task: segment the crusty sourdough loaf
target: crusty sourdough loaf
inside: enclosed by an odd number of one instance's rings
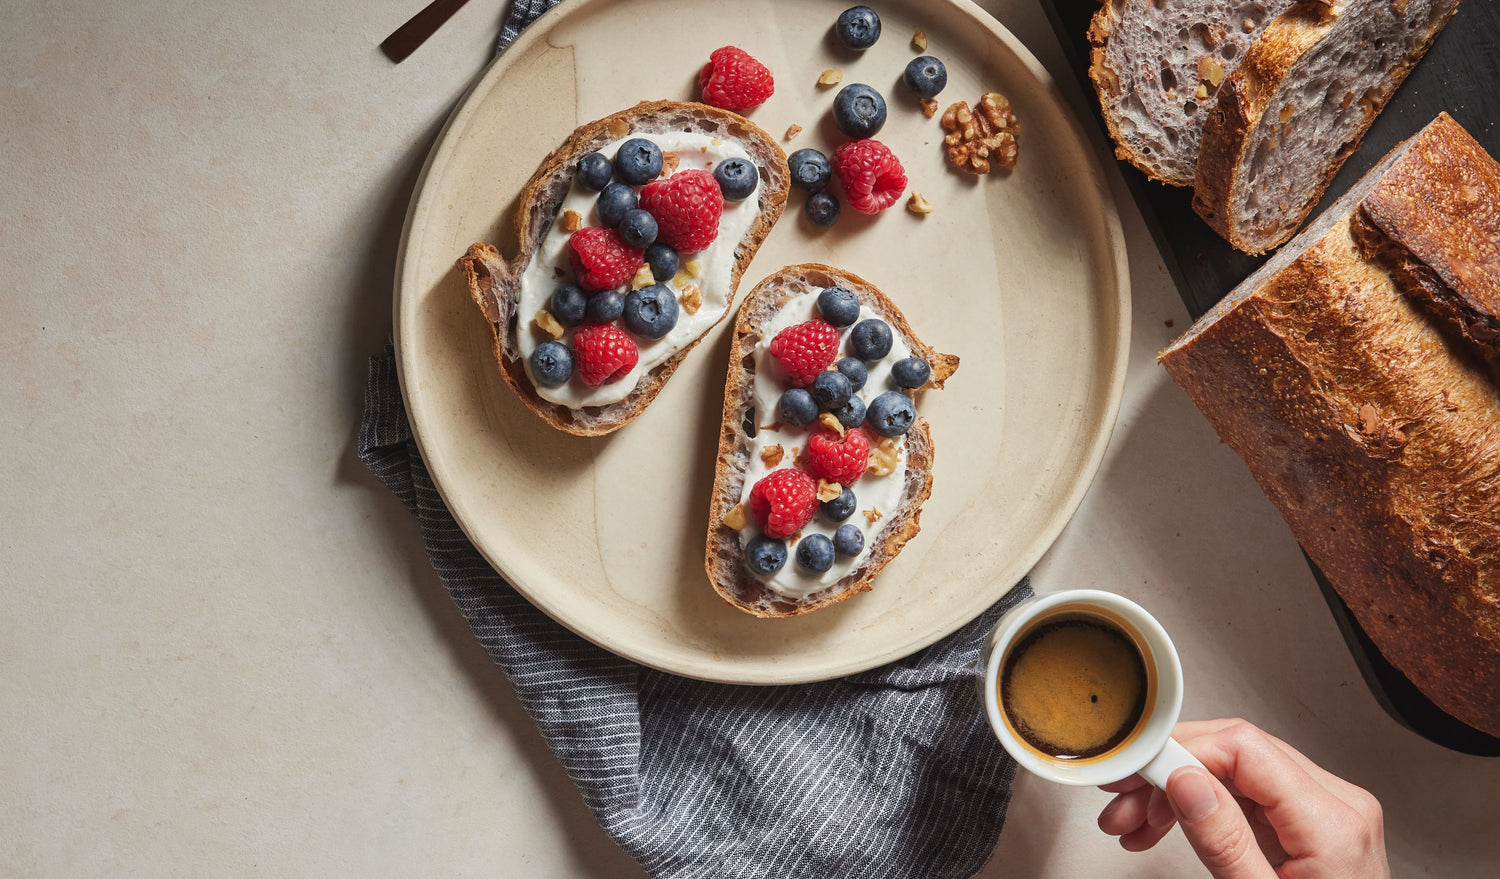
[[[1198,0],[1182,3],[1163,3],[1158,0],[1106,0],[1094,16],[1087,35],[1092,47],[1089,74],[1099,98],[1103,117],[1115,143],[1117,157],[1130,162],[1153,179],[1176,186],[1191,186],[1194,181],[1204,118],[1221,84],[1238,66],[1251,43],[1269,21],[1291,4],[1292,0]]]
[[[1235,248],[1253,254],[1262,253],[1288,240],[1315,206],[1338,169],[1355,149],[1376,116],[1455,11],[1459,0],[1300,0],[1267,25],[1235,71],[1225,81],[1205,123],[1194,183],[1193,209]]]
[[[1480,730],[1500,736],[1500,388],[1461,340],[1441,330],[1380,264],[1364,258],[1354,240],[1352,215],[1380,182],[1432,161],[1446,134],[1441,120],[1388,155],[1368,176],[1191,328],[1158,358],[1249,470],[1382,653],[1444,711]],[[1436,202],[1456,197],[1452,190],[1432,190],[1426,196]]]
[[[905,543],[919,532],[920,507],[929,496],[932,483],[933,441],[927,421],[919,416],[906,435],[907,467],[900,508],[886,512],[881,529],[871,537],[867,554],[851,572],[828,587],[795,602],[767,588],[747,570],[738,532],[724,523],[724,518],[740,501],[756,432],[776,416],[754,412],[754,348],[785,299],[832,286],[841,286],[853,292],[861,303],[880,315],[913,353],[926,359],[932,371],[927,388],[940,388],[958,367],[958,357],[937,352],[916,337],[900,310],[884,293],[858,276],[826,265],[806,264],[785,267],[758,283],[742,304],[736,319],[725,389],[723,416],[709,520],[705,564],[709,580],[728,604],[760,618],[789,617],[814,611],[870,589],[874,576],[900,552]]]
[[[701,132],[740,143],[762,174],[757,216],[735,249],[730,285],[736,290],[742,273],[783,210],[791,182],[786,157],[774,138],[748,120],[732,112],[696,103],[649,101],[579,127],[543,161],[519,196],[514,228],[521,252],[507,261],[492,244],[475,243],[459,261],[471,295],[489,323],[493,339],[493,352],[504,380],[528,407],[552,426],[572,434],[588,436],[607,434],[629,423],[649,405],[684,358],[712,327],[644,375],[626,398],[610,405],[572,408],[545,400],[538,394],[525,370],[518,340],[519,324],[528,318],[516,314],[522,274],[549,231],[572,182],[578,158],[630,134],[661,134],[681,131]],[[728,303],[718,321],[731,310]]]

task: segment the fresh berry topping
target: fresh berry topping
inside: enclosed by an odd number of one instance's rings
[[[889,438],[899,437],[907,432],[915,419],[916,414],[914,404],[910,397],[898,391],[887,391],[875,397],[868,405],[866,425],[880,435]]]
[[[934,56],[924,55],[911,60],[904,70],[903,79],[907,87],[919,98],[932,98],[942,91],[947,82],[947,72],[944,63]]]
[[[926,384],[931,375],[931,368],[924,358],[912,356],[898,361],[892,366],[891,375],[893,381],[899,388],[919,388]]]
[[[612,288],[594,294],[588,301],[586,308],[585,315],[587,322],[593,324],[607,324],[619,319],[623,313],[624,297],[620,291]]]
[[[621,145],[615,157],[614,168],[616,176],[626,184],[641,185],[658,177],[662,171],[664,158],[661,149],[654,142],[641,138],[632,138]]]
[[[749,498],[752,515],[767,537],[786,538],[802,529],[811,519],[818,507],[816,481],[802,470],[783,468],[770,472],[752,487]]]
[[[833,522],[840,522],[849,518],[853,513],[857,505],[857,497],[849,486],[844,486],[839,497],[821,503],[820,507],[824,517]]]
[[[596,209],[601,223],[611,227],[618,226],[626,214],[637,207],[638,195],[633,188],[623,183],[613,182],[606,185],[596,201]]]
[[[761,535],[757,535],[749,540],[745,548],[747,567],[755,574],[761,576],[769,576],[775,573],[785,565],[788,555],[787,547],[783,540],[771,538]]]
[[[628,281],[643,263],[643,250],[628,245],[614,229],[587,227],[573,232],[569,238],[569,257],[580,286],[587,291],[599,291],[619,286]]]
[[[859,301],[851,291],[840,286],[831,286],[820,291],[817,301],[818,310],[822,318],[837,328],[853,325],[858,318],[860,310]]]
[[[819,192],[825,188],[831,177],[831,167],[827,157],[821,152],[812,148],[802,148],[793,152],[788,158],[792,186],[810,192]]]
[[[874,45],[881,33],[881,22],[874,10],[866,6],[856,6],[845,10],[838,18],[835,27],[836,36],[845,47],[853,50],[862,51]]]
[[[567,346],[558,341],[545,341],[533,350],[529,360],[532,377],[537,384],[552,387],[561,385],[568,381],[574,370],[573,357]]]
[[[868,369],[865,362],[855,357],[843,357],[836,362],[835,368],[849,378],[853,391],[859,391],[864,387],[868,379]]]
[[[799,462],[811,475],[846,486],[854,485],[865,472],[869,463],[870,436],[861,428],[846,431],[842,438],[836,431],[822,427],[811,434]]]
[[[597,152],[591,152],[580,158],[577,171],[576,178],[583,187],[591,191],[597,192],[603,189],[611,181],[613,174],[613,166],[609,159]]]
[[[835,551],[832,541],[822,534],[811,534],[798,542],[795,552],[798,568],[805,573],[820,574],[829,570],[834,562]]]
[[[887,119],[887,107],[882,95],[872,87],[861,83],[854,83],[842,87],[833,100],[833,114],[836,125],[842,133],[851,138],[870,138],[880,131]]]
[[[733,46],[724,46],[712,52],[709,61],[700,71],[698,80],[703,102],[721,108],[739,112],[750,110],[767,100],[774,92],[774,81],[770,70],[743,50]]]
[[[814,319],[782,329],[772,340],[769,350],[788,377],[790,384],[795,387],[806,387],[833,362],[839,340],[838,330],[824,320]]]
[[[843,405],[850,399],[852,392],[852,385],[848,377],[835,370],[826,370],[815,377],[808,388],[812,396],[823,409],[832,409]]]
[[[599,325],[587,324],[578,329],[574,337],[574,357],[579,375],[589,387],[596,388],[604,384],[620,380],[632,371],[638,362],[639,354],[635,343],[625,331],[616,326],[608,324]]]
[[[563,327],[574,327],[581,323],[585,317],[588,295],[577,285],[569,283],[561,283],[554,291],[549,299],[548,309]]]
[[[859,396],[851,396],[847,403],[829,410],[847,430],[858,427],[864,423],[867,412],[866,403]]]
[[[837,530],[833,539],[833,545],[836,552],[840,555],[848,557],[858,556],[864,547],[864,536],[858,527],[852,523],[840,526]]]
[[[712,173],[719,185],[724,199],[733,202],[739,202],[749,197],[755,190],[759,177],[758,171],[754,165],[746,159],[734,157],[719,163]]]
[[[892,333],[888,325],[882,320],[871,318],[859,322],[850,333],[849,346],[854,355],[867,362],[877,361],[889,354],[893,343]]]
[[[648,212],[638,208],[626,212],[619,225],[621,237],[630,246],[644,249],[654,243],[658,233],[658,225],[656,219]]]
[[[657,219],[659,230],[658,239],[668,244],[680,253],[692,253],[706,248],[716,238],[723,207],[723,197],[717,181],[707,170],[692,169],[679,172],[664,180],[653,181],[642,188],[639,204]]]
[[[657,281],[664,282],[670,281],[677,274],[679,267],[679,258],[677,252],[669,245],[659,241],[646,248],[645,259],[651,269],[653,276]]]
[[[819,408],[811,393],[803,388],[791,388],[783,393],[778,403],[778,415],[782,422],[793,427],[806,427],[818,418]]]
[[[649,340],[661,339],[677,324],[679,315],[678,302],[670,287],[664,284],[654,284],[628,293],[624,298],[623,321],[627,329],[636,335]]]
[[[834,153],[833,167],[843,186],[851,207],[862,213],[874,214],[894,204],[906,190],[907,178],[899,160],[884,144],[871,139],[845,141]]]
[[[841,205],[836,197],[826,191],[815,193],[809,196],[804,205],[804,211],[809,221],[815,226],[822,228],[828,228],[836,223],[841,212]]]

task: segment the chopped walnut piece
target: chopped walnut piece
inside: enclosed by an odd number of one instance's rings
[[[570,232],[579,230],[583,224],[583,217],[576,211],[570,209],[563,211],[562,222],[563,230]]]
[[[701,291],[695,284],[687,284],[682,289],[679,299],[683,309],[690,315],[695,315],[702,306],[702,296]]]
[[[703,272],[701,261],[695,258],[689,258],[683,265],[683,269],[692,277],[700,277]]]
[[[781,461],[784,456],[784,449],[778,444],[772,444],[762,447],[760,457],[764,465],[769,468],[775,468]]]
[[[867,468],[867,472],[877,476],[885,476],[894,471],[899,459],[899,455],[894,438],[883,438],[874,446],[870,449]]]
[[[842,81],[842,73],[839,69],[830,68],[823,71],[817,79],[817,84],[821,86],[829,87],[837,85]]]
[[[907,210],[912,213],[920,215],[925,215],[933,212],[934,207],[920,192],[913,190],[907,202]]]
[[[735,505],[722,519],[724,525],[736,531],[740,530],[746,526],[748,522],[748,518],[743,503]]]
[[[867,521],[867,523],[872,525],[880,519],[883,518],[883,514],[876,508],[870,508],[872,509],[862,511]]]
[[[548,310],[544,308],[536,312],[534,319],[535,325],[544,333],[552,339],[560,339],[564,333],[564,328]]]
[[[918,28],[912,39],[912,44],[915,49],[919,51],[926,51],[927,47],[927,40],[925,30]]]
[[[633,277],[631,283],[631,290],[638,290],[642,288],[656,283],[656,280],[650,268],[649,264],[643,264],[637,271]]]
[[[684,288],[688,284],[693,280],[695,276],[689,272],[685,267],[680,267],[679,270],[673,278],[671,282],[680,289]]]
[[[843,488],[841,484],[836,482],[831,482],[821,478],[818,481],[817,496],[818,500],[824,502],[834,500],[842,495]]]
[[[680,156],[675,152],[665,152],[663,155],[663,167],[659,176],[664,178],[669,176],[675,172],[679,166],[680,162]]]
[[[630,133],[629,125],[622,119],[612,119],[607,126],[607,130],[611,137],[620,138],[625,136]]]
[[[950,106],[941,118],[942,127],[949,133],[944,137],[944,149],[950,164],[959,171],[974,174],[988,173],[994,166],[1010,169],[1015,167],[1017,159],[1016,120],[1009,101],[1000,93],[990,92],[982,97],[977,108],[971,111],[966,102],[960,101]]]
[[[932,118],[936,115],[939,105],[935,98],[924,98],[919,101],[920,106],[923,113],[927,118]]]
[[[845,436],[845,428],[841,421],[831,412],[823,412],[818,419],[818,423],[823,427],[837,432],[840,437]]]
[[[721,137],[716,136],[711,138],[710,143],[715,146],[722,144],[723,140]]]
[[[790,141],[803,131],[803,127],[799,124],[793,123],[788,128],[784,137],[785,141]]]
[[[771,423],[759,426],[759,429],[774,432],[779,432],[783,426],[780,421],[773,421]]]

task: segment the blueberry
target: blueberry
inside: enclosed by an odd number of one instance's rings
[[[847,403],[852,393],[852,385],[846,376],[835,370],[827,370],[817,375],[808,388],[813,398],[825,409],[832,409]]]
[[[657,241],[646,248],[645,259],[651,270],[653,277],[659,281],[666,282],[672,279],[677,274],[679,266],[679,259],[677,251],[668,244]]]
[[[840,555],[850,557],[858,556],[864,546],[864,537],[858,526],[851,523],[840,526],[837,530],[833,539],[834,550]]]
[[[787,547],[783,540],[771,538],[764,535],[757,535],[748,542],[745,549],[747,567],[755,574],[762,576],[769,576],[782,568],[787,560]]]
[[[932,98],[942,91],[947,82],[947,71],[942,61],[930,55],[925,55],[913,59],[907,65],[903,74],[903,79],[907,87],[919,98]]]
[[[821,228],[831,227],[838,220],[841,210],[841,205],[837,198],[828,192],[818,192],[809,196],[804,205],[805,213],[812,224]]]
[[[611,180],[613,173],[613,166],[609,159],[597,152],[592,152],[585,155],[579,160],[576,178],[581,185],[591,191],[597,192],[603,189]]]
[[[866,6],[856,6],[845,10],[838,17],[835,28],[835,32],[840,42],[849,49],[862,51],[874,45],[881,33],[881,22],[874,10]]]
[[[867,413],[867,424],[878,434],[884,437],[894,438],[905,434],[911,426],[916,416],[915,407],[911,398],[897,391],[886,391],[877,396],[869,403]]]
[[[622,183],[615,182],[607,185],[597,199],[596,208],[602,224],[612,227],[618,226],[627,212],[637,208],[638,196],[634,189]]]
[[[875,136],[883,126],[887,117],[886,103],[880,93],[870,86],[859,83],[843,86],[834,98],[833,107],[834,120],[840,131],[850,138],[869,138]]]
[[[788,158],[792,186],[810,192],[820,192],[827,186],[831,177],[831,166],[827,157],[821,152],[812,148],[803,148],[795,151]]]
[[[892,345],[892,335],[889,326],[882,320],[872,318],[858,322],[849,335],[849,346],[853,353],[861,359],[868,362],[878,361],[883,358],[890,352]]]
[[[622,239],[632,247],[644,248],[654,243],[658,233],[658,225],[656,219],[647,211],[637,208],[626,212],[620,222],[619,229]]]
[[[856,323],[860,310],[859,301],[851,291],[839,285],[822,289],[817,300],[818,310],[824,320],[836,327],[846,327]]]
[[[778,404],[778,414],[782,422],[793,427],[805,427],[817,419],[819,412],[818,405],[809,391],[801,388],[792,388],[783,393]]]
[[[796,546],[796,560],[799,568],[808,573],[819,574],[829,570],[833,564],[835,552],[832,540],[821,534],[811,534],[800,540]]]
[[[859,396],[851,396],[847,402],[830,410],[846,429],[857,427],[865,422],[867,411],[866,404]]]
[[[566,345],[558,341],[548,341],[536,346],[530,357],[531,374],[538,384],[551,387],[562,385],[571,377],[574,367],[572,354]]]
[[[632,138],[621,145],[614,162],[616,177],[625,183],[635,185],[643,185],[659,176],[663,167],[663,155],[661,149],[651,141],[640,138]]]
[[[549,310],[564,327],[575,327],[584,320],[588,300],[588,296],[579,286],[569,283],[563,283],[556,288],[549,299]]]
[[[589,323],[598,324],[607,324],[619,318],[623,312],[624,302],[624,296],[618,290],[610,289],[593,294],[590,298],[586,307],[586,319]]]
[[[719,163],[712,173],[718,183],[724,199],[733,202],[739,202],[750,196],[755,189],[758,181],[758,171],[751,162],[743,158],[734,157]]]
[[[922,358],[913,356],[902,359],[893,364],[891,371],[891,378],[898,387],[907,388],[919,388],[926,384],[930,377],[931,371],[929,364]]]
[[[821,502],[820,507],[821,511],[826,518],[833,522],[841,522],[850,517],[855,510],[857,503],[856,496],[849,487],[844,487],[840,495],[832,500]]]
[[[661,339],[678,323],[679,311],[676,296],[668,285],[658,283],[631,292],[624,297],[623,321],[627,329],[634,334],[649,340]]]
[[[864,361],[854,357],[843,357],[836,362],[835,368],[849,378],[852,390],[857,392],[864,387],[868,379],[868,370]]]

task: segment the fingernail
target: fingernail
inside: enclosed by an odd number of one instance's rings
[[[1219,804],[1214,784],[1202,771],[1192,768],[1178,770],[1169,780],[1167,790],[1168,797],[1181,820],[1189,822],[1199,821],[1211,815],[1217,808]]]

